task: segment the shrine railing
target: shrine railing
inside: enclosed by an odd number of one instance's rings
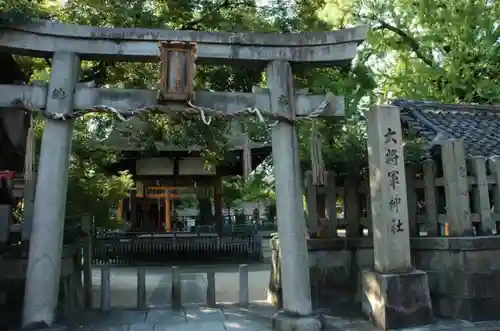
[[[178,263],[189,263],[213,261],[260,261],[262,257],[262,240],[258,233],[248,234],[228,234],[221,236],[209,233],[197,234],[180,232],[160,234],[150,233],[119,234],[100,236],[93,239],[93,264],[134,265],[160,265]]]

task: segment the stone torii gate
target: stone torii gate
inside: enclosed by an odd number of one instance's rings
[[[74,109],[87,110],[100,104],[124,111],[158,104],[157,91],[95,88],[84,87],[77,84],[81,60],[98,60],[140,62],[158,62],[162,53],[158,46],[158,41],[176,42],[171,51],[174,56],[162,62],[162,70],[174,69],[187,63],[185,76],[164,82],[163,103],[172,101],[169,88],[174,84],[174,93],[180,82],[184,89],[176,103],[190,101],[198,107],[216,109],[228,116],[244,108],[266,109],[280,117],[279,123],[272,128],[272,141],[277,197],[278,228],[282,252],[283,312],[276,317],[275,328],[281,330],[318,330],[321,326],[312,314],[304,215],[302,208],[298,144],[294,122],[316,110],[316,116],[343,116],[343,97],[328,98],[325,106],[325,97],[296,93],[293,85],[292,64],[304,64],[311,67],[347,65],[354,57],[358,46],[364,39],[367,30],[364,26],[332,32],[297,33],[284,35],[260,33],[225,33],[139,29],[104,28],[70,25],[41,21],[22,26],[1,29],[0,51],[39,57],[52,57],[52,68],[50,80],[47,85],[20,85],[0,86],[0,107],[12,109],[14,100],[20,99],[34,107],[59,115],[46,118],[40,155],[29,255],[23,317],[23,326],[43,322],[52,325],[57,302],[69,158],[71,148],[72,120],[56,120],[72,113]],[[195,43],[197,63],[250,65],[266,67],[268,88],[248,93],[189,91],[194,73],[188,67],[195,54],[179,55]],[[322,104],[324,109],[318,113],[316,108]]]

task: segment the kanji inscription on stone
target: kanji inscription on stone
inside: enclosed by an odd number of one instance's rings
[[[392,212],[398,213],[402,201],[398,194],[394,195],[389,202],[389,210]]]
[[[390,187],[394,190],[396,187],[396,185],[400,184],[399,170],[393,170],[388,172],[388,178]]]
[[[399,152],[398,149],[393,148],[389,148],[385,156],[386,159],[385,160],[386,164],[391,165],[398,165],[399,156]]]
[[[386,133],[384,135],[385,140],[384,143],[386,143],[386,144],[391,142],[393,143],[397,143],[396,135],[396,131],[393,129],[392,128],[388,128]]]
[[[395,234],[399,232],[404,232],[403,225],[402,221],[399,219],[392,219],[391,231],[394,235]]]
[[[288,97],[284,95],[281,95],[279,98],[279,104],[283,106],[287,106],[289,104]]]
[[[60,88],[54,88],[51,95],[52,99],[60,100],[64,100],[67,96],[67,94],[64,89]]]

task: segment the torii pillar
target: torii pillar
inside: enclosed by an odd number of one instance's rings
[[[312,309],[306,229],[302,199],[301,178],[297,132],[293,120],[296,114],[295,95],[291,65],[285,61],[272,61],[267,68],[267,82],[270,93],[272,111],[290,118],[291,122],[280,121],[277,125],[272,127],[272,151],[276,191],[278,225],[283,301],[283,310],[275,315],[273,322],[273,329],[281,331],[321,330],[321,323],[312,314]]]
[[[69,163],[73,125],[73,121],[57,121],[48,118],[45,123],[41,147],[38,176],[34,206],[34,213],[30,243],[23,312],[23,327],[36,326],[43,330],[43,325],[50,327],[54,321],[59,289],[63,235],[68,181]],[[61,113],[68,113],[72,111],[74,90],[79,75],[80,63],[79,56],[73,53],[58,52],[53,54],[51,75],[49,85],[46,108],[48,112]]]

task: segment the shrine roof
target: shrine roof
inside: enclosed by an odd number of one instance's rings
[[[392,104],[401,108],[401,120],[408,126],[410,130],[429,143],[435,139],[463,139],[466,152],[469,156],[482,156],[487,157],[500,155],[500,106],[467,104],[441,104],[436,102],[422,101],[396,100]]]

